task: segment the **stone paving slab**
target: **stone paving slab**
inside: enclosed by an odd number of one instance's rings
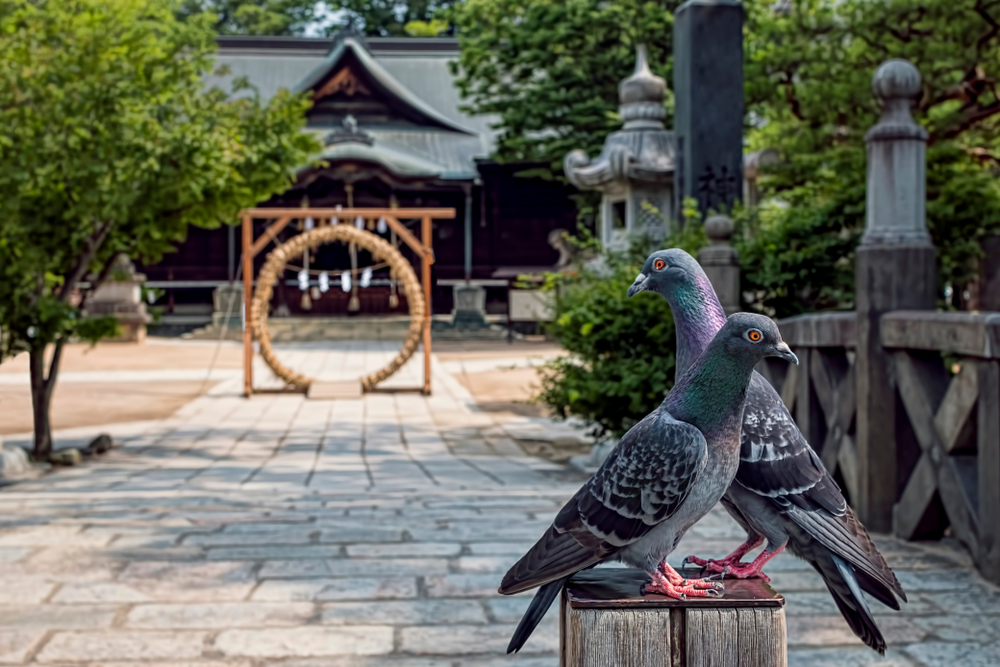
[[[545,432],[544,421],[523,418],[502,422],[476,409],[469,393],[439,364],[435,364],[435,395],[369,394],[356,401],[309,401],[297,395],[259,395],[248,401],[240,398],[238,381],[225,381],[166,420],[115,427],[115,436],[125,444],[97,461],[0,489],[0,665],[77,667],[556,667],[558,643],[557,615],[552,610],[520,655],[502,653],[531,596],[500,597],[495,590],[505,570],[531,546],[584,477],[560,467],[487,442]],[[784,554],[767,566],[775,587],[786,596],[791,666],[815,667],[1000,665],[1000,592],[977,577],[965,552],[948,543],[912,544],[875,536],[911,598],[899,614],[871,601],[891,648],[884,660],[862,645],[848,629],[817,575],[804,563]],[[741,539],[740,529],[718,509],[695,526],[677,549],[675,563],[690,553],[712,557],[725,556]],[[335,370],[337,359],[321,351],[317,362]],[[561,425],[546,433],[559,438],[573,427]],[[93,436],[77,428],[68,436],[82,440]],[[309,349],[303,349],[296,362],[309,365]]]

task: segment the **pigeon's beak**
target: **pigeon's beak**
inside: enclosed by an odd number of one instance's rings
[[[776,356],[797,365],[799,364],[798,358],[784,341],[781,341],[774,345],[775,355]]]
[[[629,298],[636,294],[647,290],[646,283],[647,277],[644,273],[640,273],[628,290],[627,295]]]

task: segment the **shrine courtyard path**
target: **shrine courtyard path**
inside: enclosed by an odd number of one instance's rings
[[[124,445],[94,462],[0,488],[0,664],[189,667],[391,667],[555,667],[559,640],[555,614],[551,612],[520,655],[506,657],[502,652],[529,599],[495,594],[502,573],[531,545],[584,478],[565,466],[526,455],[517,442],[572,438],[573,430],[536,417],[483,410],[456,376],[471,369],[480,374],[532,362],[506,354],[493,361],[434,361],[435,395],[370,394],[356,400],[316,401],[295,394],[239,397],[240,378],[222,375],[212,389],[165,418],[60,433],[64,444],[109,431]],[[921,546],[884,538],[878,540],[911,598],[900,614],[871,603],[892,648],[884,660],[859,644],[843,622],[817,576],[798,560],[781,555],[768,569],[787,602],[791,665],[847,667],[866,665],[975,667],[1000,664],[1000,591],[977,578],[963,552],[944,543]],[[691,530],[676,554],[722,555],[739,543],[739,530],[717,509]],[[291,351],[307,369],[348,364],[339,354],[370,355],[376,364],[386,351],[357,345],[348,351],[309,347]]]

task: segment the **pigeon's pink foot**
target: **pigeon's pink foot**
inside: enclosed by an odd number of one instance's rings
[[[689,580],[681,576],[670,566],[664,560],[651,575],[652,582],[644,586],[641,591],[642,594],[655,593],[678,599],[685,599],[689,597],[721,597],[724,587],[721,583],[697,579]]]
[[[772,552],[764,551],[755,558],[751,563],[747,564],[739,562],[733,565],[721,566],[714,562],[710,562],[705,566],[708,570],[720,573],[723,577],[738,578],[736,579],[760,578],[769,583],[771,579],[762,572],[764,565],[770,560],[776,556],[783,550],[784,545]]]
[[[708,568],[715,572],[720,572],[727,567],[744,567],[748,565],[741,562],[742,557],[760,545],[765,539],[760,536],[750,537],[733,552],[729,555],[722,559],[702,559],[692,555],[684,558],[684,565],[690,563],[703,568]]]

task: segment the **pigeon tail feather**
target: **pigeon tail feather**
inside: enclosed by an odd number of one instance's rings
[[[550,527],[531,550],[520,559],[505,575],[498,592],[504,595],[516,594],[558,580],[595,564],[601,560],[601,555],[595,555],[596,543],[585,547],[569,533],[561,533],[554,527]]]
[[[812,562],[813,567],[819,572],[832,595],[839,610],[853,632],[868,646],[881,655],[885,654],[886,642],[871,613],[854,572],[845,560],[833,553],[829,553],[829,560],[817,561]]]
[[[545,615],[551,605],[562,589],[569,577],[568,576],[544,585],[539,588],[525,613],[522,617],[507,647],[507,654],[518,652],[522,647]]]

